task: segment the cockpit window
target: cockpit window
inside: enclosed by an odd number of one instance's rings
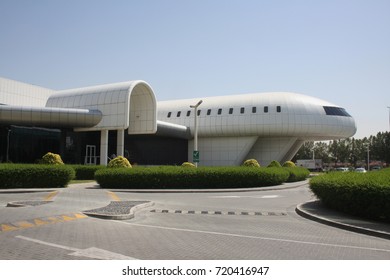
[[[344,108],[328,106],[323,106],[324,109],[326,113],[326,115],[342,116],[351,117],[351,116]]]

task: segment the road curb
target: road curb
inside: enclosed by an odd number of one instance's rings
[[[142,193],[213,193],[244,192],[265,191],[282,190],[291,189],[300,187],[308,185],[308,180],[304,180],[306,181],[302,181],[290,183],[285,183],[281,185],[265,187],[251,188],[245,188],[213,189],[106,189],[108,190],[116,192]]]
[[[370,229],[362,227],[349,224],[336,221],[311,213],[308,211],[304,210],[304,206],[309,203],[316,201],[317,200],[313,200],[298,205],[295,210],[297,214],[303,217],[320,223],[338,228],[358,233],[369,235],[386,239],[390,240],[390,233],[382,231]]]

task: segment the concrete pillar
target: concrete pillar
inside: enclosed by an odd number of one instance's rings
[[[108,130],[102,130],[101,132],[100,149],[100,165],[107,165],[108,149]]]
[[[117,156],[124,156],[124,130],[117,130]]]

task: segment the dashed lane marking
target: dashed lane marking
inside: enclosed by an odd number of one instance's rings
[[[158,209],[154,209],[149,212],[155,213],[172,214],[188,214],[215,215],[233,215],[254,216],[285,216],[288,214],[285,212],[281,212],[259,211],[214,211],[202,210],[198,211],[192,210],[178,210]]]
[[[61,215],[43,218],[34,218],[34,219],[15,222],[10,223],[6,223],[0,224],[0,232],[5,232],[18,230],[23,229],[31,228],[44,225],[70,221],[86,218],[89,217],[85,215],[80,213],[74,213],[72,214]]]

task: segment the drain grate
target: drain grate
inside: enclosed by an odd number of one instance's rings
[[[203,210],[199,211],[193,210],[178,210],[158,209],[154,209],[149,212],[153,213],[172,214],[187,214],[192,215],[196,214],[205,215],[229,215],[256,216],[285,216],[288,214],[285,212],[280,212],[258,211],[213,211]]]

